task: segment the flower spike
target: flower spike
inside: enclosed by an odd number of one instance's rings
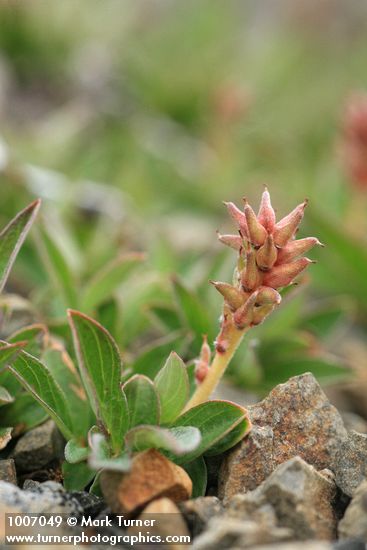
[[[198,386],[186,408],[186,410],[207,400],[216,386],[246,332],[253,327],[262,323],[281,302],[281,297],[278,290],[294,283],[294,279],[307,268],[312,261],[302,256],[316,245],[321,245],[317,238],[312,237],[296,240],[295,235],[303,217],[307,201],[300,204],[292,212],[276,223],[274,210],[272,209],[269,191],[265,187],[257,216],[245,198],[244,212],[232,203],[225,203],[231,216],[237,224],[240,235],[218,235],[220,241],[236,250],[238,254],[232,285],[224,282],[211,282],[222,295],[224,299],[220,331],[215,342],[216,353],[210,368],[201,362],[201,369],[196,371]]]

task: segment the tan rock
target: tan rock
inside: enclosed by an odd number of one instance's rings
[[[152,449],[137,454],[134,458],[130,472],[126,474],[108,471],[104,471],[101,476],[101,488],[107,502],[113,512],[132,515],[136,514],[154,499],[166,497],[175,502],[179,502],[189,499],[192,493],[192,482],[185,470],[173,463],[156,450]]]
[[[153,501],[144,509],[142,513],[137,519],[151,524],[144,527],[137,525],[128,529],[128,534],[138,534],[149,537],[158,536],[163,540],[167,537],[186,537],[182,539],[182,544],[176,543],[168,544],[167,549],[174,549],[185,548],[184,543],[188,544],[191,540],[189,531],[185,521],[180,511],[173,501],[165,497]]]

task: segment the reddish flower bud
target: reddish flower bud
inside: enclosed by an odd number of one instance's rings
[[[262,306],[254,308],[252,322],[251,324],[254,326],[261,324],[265,319],[274,309],[276,305],[277,304],[267,304]]]
[[[310,263],[314,263],[310,259],[306,258],[300,258],[292,263],[283,264],[273,267],[271,271],[264,274],[263,283],[265,286],[269,286],[275,289],[289,285],[297,275],[299,275]]]
[[[259,287],[258,292],[256,303],[262,306],[263,305],[279,305],[281,301],[281,297],[280,295],[274,288],[266,286],[263,286]]]
[[[238,289],[231,285],[227,283],[223,282],[210,281],[211,284],[221,293],[231,310],[235,311],[237,309],[243,304],[245,298],[242,292]]]
[[[277,264],[288,263],[303,255],[316,245],[323,246],[317,238],[312,237],[308,237],[303,239],[295,240],[288,242],[285,247],[279,250],[278,253]]]
[[[274,209],[272,208],[270,196],[266,186],[263,193],[257,218],[258,220],[269,233],[273,231],[275,224],[276,219]]]
[[[199,359],[195,363],[195,378],[197,383],[201,383],[205,378],[209,370],[211,357],[211,351],[207,341],[207,337],[205,334],[203,337],[203,342],[200,353]]]
[[[266,271],[273,267],[277,260],[278,252],[274,244],[273,235],[268,235],[263,246],[256,252],[256,262],[259,268]]]
[[[245,206],[244,207],[244,211],[246,218],[248,230],[248,237],[251,243],[257,246],[261,246],[265,241],[267,235],[267,231],[263,226],[258,220],[255,213],[251,207],[248,203],[247,199],[244,199]]]
[[[259,285],[261,280],[261,276],[256,264],[255,250],[251,249],[246,252],[246,265],[241,274],[241,283],[243,288],[246,292],[251,291]]]
[[[244,237],[248,237],[248,229],[245,214],[232,202],[224,202],[224,204],[227,208],[229,213],[232,218],[238,225],[241,232]]]
[[[285,246],[288,241],[293,237],[303,217],[305,208],[307,205],[307,199],[302,204],[298,205],[293,211],[277,223],[275,226],[273,234],[274,238],[274,242],[276,246],[281,247]]]
[[[251,325],[253,318],[253,313],[254,309],[257,299],[257,290],[250,295],[250,296],[246,302],[235,312],[233,316],[233,320],[235,324],[238,329],[242,329],[247,326]]]
[[[228,246],[234,249],[239,251],[243,245],[243,239],[238,235],[233,235],[227,234],[223,235],[218,232],[217,233],[219,241]]]

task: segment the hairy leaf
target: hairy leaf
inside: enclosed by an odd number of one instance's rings
[[[173,454],[178,456],[193,452],[200,444],[201,440],[201,436],[200,432],[197,428],[189,426],[172,428],[168,429],[155,426],[139,426],[130,430],[125,437],[126,446],[130,449],[136,451],[141,451],[152,448],[160,449],[168,451]]]
[[[65,447],[65,458],[69,463],[74,464],[84,461],[88,458],[89,452],[89,448],[82,445],[79,441],[75,439],[70,439],[67,443]]]
[[[118,452],[123,446],[123,437],[129,426],[129,415],[127,401],[120,385],[122,369],[122,363],[118,347],[109,333],[98,323],[80,312],[69,310],[68,313],[81,375],[93,409],[97,417],[102,421],[111,437],[113,451]]]
[[[91,453],[89,457],[89,463],[90,467],[96,470],[103,468],[109,470],[124,472],[129,471],[131,464],[131,460],[127,454],[125,453],[116,457],[111,457],[110,450],[106,440],[104,436],[98,432],[90,433],[90,441]]]

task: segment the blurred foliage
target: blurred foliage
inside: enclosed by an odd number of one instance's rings
[[[307,196],[310,202],[302,232],[317,236],[327,247],[312,254],[320,262],[309,271],[312,282],[297,287],[265,325],[257,328],[238,352],[229,374],[236,383],[261,393],[292,375],[309,369],[326,382],[344,374],[343,339],[357,323],[365,331],[367,320],[366,194],[354,188],[343,172],[338,153],[340,123],[345,99],[353,89],[367,89],[365,63],[367,18],[364,3],[325,2],[253,1],[187,0],[91,1],[65,0],[47,11],[41,0],[0,3],[0,118],[4,143],[0,143],[1,197],[0,220],[3,224],[32,198],[43,197],[42,220],[22,250],[1,303],[9,322],[4,337],[28,323],[42,323],[71,350],[65,315],[66,306],[77,307],[99,319],[117,339],[130,370],[154,376],[172,348],[190,362],[197,354],[204,331],[212,341],[217,333],[220,301],[208,279],[231,280],[234,256],[216,243],[215,228],[230,229],[221,201],[257,197],[260,184],[267,181],[280,216]],[[123,263],[137,254],[143,256],[131,266]]]

